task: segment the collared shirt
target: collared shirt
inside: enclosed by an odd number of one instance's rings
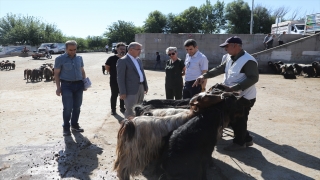
[[[56,69],[60,69],[60,79],[67,81],[76,81],[81,80],[83,79],[82,74],[82,70],[81,70],[84,65],[83,61],[82,56],[80,56],[74,55],[76,56],[72,58],[66,53],[64,53],[56,58],[54,68]]]
[[[127,54],[131,59],[135,66],[139,74],[140,80],[141,83],[142,81],[143,83],[144,79],[142,72],[140,68],[140,66],[138,62],[138,59],[135,58],[128,53]]]
[[[247,79],[246,79],[235,86],[233,88],[235,91],[240,90],[244,90],[251,86],[257,82],[258,82],[259,77],[259,73],[257,65],[257,63],[253,61],[249,60],[242,68],[240,72],[245,74],[247,77]],[[211,78],[225,73],[226,61],[224,63],[208,71],[207,73],[203,74],[204,78]],[[234,62],[242,56],[243,56],[245,52],[246,51],[242,50],[235,56],[231,56],[231,58],[233,61]]]
[[[203,70],[208,70],[208,61],[207,57],[198,50],[193,56],[189,56],[189,54],[186,55],[185,64],[186,69],[185,76],[185,81],[191,81],[195,80],[201,75]]]

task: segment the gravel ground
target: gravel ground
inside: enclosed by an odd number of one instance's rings
[[[23,77],[23,70],[27,68],[38,68],[42,64],[48,62],[54,63],[55,54],[51,60],[34,60],[30,57],[10,57],[0,58],[0,60],[16,61],[16,70],[0,70],[0,179],[8,180],[17,179],[117,179],[116,174],[112,169],[115,158],[116,139],[119,123],[123,118],[123,114],[118,110],[118,115],[110,116],[110,98],[109,75],[102,75],[101,66],[111,54],[101,53],[84,53],[83,56],[86,72],[93,84],[91,88],[84,92],[84,96],[79,123],[86,130],[82,134],[76,133],[68,137],[62,137],[62,105],[61,98],[55,95],[56,83],[43,81],[29,84]],[[223,139],[219,141],[212,155],[214,167],[208,169],[208,179],[310,179],[320,179],[320,118],[319,114],[320,102],[320,78],[309,78],[299,77],[294,80],[287,80],[278,75],[268,75],[262,74],[257,85],[258,94],[256,103],[249,115],[248,128],[254,138],[254,146],[238,152],[227,152],[222,149],[231,142],[232,130],[225,129]],[[144,99],[164,99],[164,71],[145,70],[150,90]],[[144,173],[133,179],[157,179],[157,176],[147,169]],[[207,89],[211,86],[222,81],[222,75],[208,80]]]

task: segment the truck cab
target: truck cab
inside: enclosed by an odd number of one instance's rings
[[[286,32],[288,34],[304,34],[305,25],[304,22],[296,21],[283,21],[285,22],[275,23],[277,24],[272,24],[271,31],[272,34],[283,34],[281,33]]]

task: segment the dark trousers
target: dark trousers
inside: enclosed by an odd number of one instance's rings
[[[110,100],[111,104],[111,110],[114,111],[116,110],[116,104],[118,103],[116,103],[119,93],[119,91],[118,84],[110,84],[111,92],[111,96]],[[120,108],[123,109],[124,107],[124,100],[120,99]]]
[[[177,87],[170,87],[166,85],[165,88],[166,95],[166,99],[173,99],[177,100],[182,99],[182,85]]]
[[[279,45],[281,45],[285,43],[282,41],[278,41]]]
[[[273,43],[267,43],[267,49],[273,48]]]
[[[195,95],[201,92],[202,87],[200,86],[202,85],[200,85],[193,87],[192,86],[195,81],[195,80],[191,81],[186,81],[184,86],[183,89],[183,99],[191,98]]]
[[[154,67],[154,70],[156,70],[156,68],[159,64],[161,70],[161,61],[156,61],[156,63]]]
[[[234,136],[233,143],[235,143],[239,145],[243,145],[244,143],[252,141],[252,138],[247,130],[247,126],[248,116],[250,111],[254,104],[256,100],[257,99],[247,100],[244,98],[240,99],[243,100],[250,101],[250,106],[248,107],[243,107],[244,109],[244,116],[242,117],[235,118],[235,121],[230,123],[231,126],[234,132]]]

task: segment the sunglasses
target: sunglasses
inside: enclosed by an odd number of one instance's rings
[[[169,52],[168,56],[175,55],[175,53],[171,53],[171,55]]]

